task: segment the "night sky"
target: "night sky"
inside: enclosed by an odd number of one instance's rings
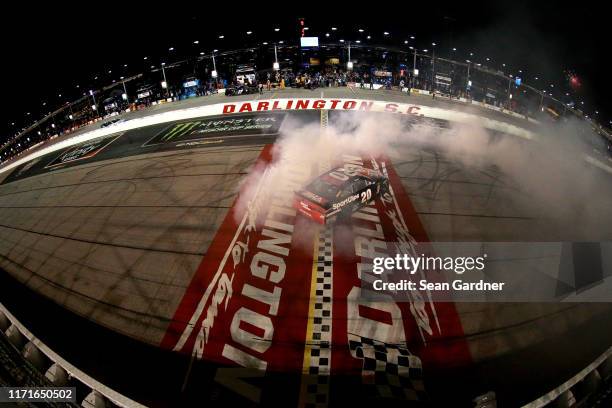
[[[345,3],[332,9],[326,2],[280,3],[257,2],[222,4],[213,9],[211,3],[201,2],[201,6],[171,2],[142,6],[105,3],[76,3],[71,7],[65,6],[30,4],[3,11],[0,26],[4,57],[1,63],[5,111],[0,127],[0,141],[67,100],[74,100],[86,90],[107,84],[121,75],[134,74],[162,61],[169,62],[184,56],[214,49],[225,50],[276,39],[297,40],[297,17],[305,17],[310,35],[322,35],[335,25],[346,40],[357,39],[359,27],[372,36],[371,43],[377,44],[384,31],[391,32],[390,39],[400,44],[411,35],[415,35],[417,48],[428,48],[435,41],[440,56],[448,55],[453,46],[457,48],[456,59],[483,62],[487,56],[493,61],[491,66],[500,68],[506,62],[506,73],[515,74],[522,68],[524,81],[540,89],[552,89],[555,96],[568,86],[565,71],[573,71],[581,79],[581,87],[573,96],[575,102],[584,101],[583,111],[607,125],[612,118],[609,78],[611,74],[605,57],[610,51],[610,29],[609,12],[604,10],[603,3],[522,2],[455,2],[447,4],[435,1],[422,3],[405,2]],[[301,5],[296,12],[289,13],[290,6]],[[280,33],[274,33],[273,27],[281,27]],[[247,37],[249,29],[254,33]]]

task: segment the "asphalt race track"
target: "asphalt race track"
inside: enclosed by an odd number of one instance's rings
[[[406,407],[406,401],[471,406],[471,398],[495,388],[505,407],[529,402],[573,375],[612,344],[612,327],[603,323],[612,311],[611,304],[455,303],[428,301],[427,294],[413,303],[369,302],[360,296],[360,263],[376,250],[377,242],[557,241],[610,240],[610,213],[603,214],[600,229],[583,230],[578,219],[564,226],[541,205],[533,205],[532,195],[494,163],[461,161],[453,151],[394,140],[374,142],[374,149],[358,149],[356,141],[325,143],[333,128],[350,128],[362,116],[375,125],[385,123],[385,113],[356,114],[325,110],[243,113],[182,120],[122,131],[44,155],[0,174],[0,264],[2,285],[11,289],[1,301],[40,338],[97,378],[138,401],[155,406],[168,406],[179,400],[211,406],[317,406],[370,405],[374,400]],[[345,222],[317,228],[290,209],[293,192],[315,176],[337,165],[382,169],[391,181],[391,195],[377,200]],[[390,92],[330,89],[324,97],[395,100],[469,112],[536,132],[538,125],[477,107],[456,107],[454,103]],[[427,127],[438,133],[449,127],[446,120],[407,119],[400,122],[409,129]],[[240,101],[219,96],[209,101],[184,101],[176,106]],[[276,92],[271,98],[320,97],[294,91]],[[522,139],[498,130],[492,137]],[[166,104],[148,112],[170,111],[175,107]]]

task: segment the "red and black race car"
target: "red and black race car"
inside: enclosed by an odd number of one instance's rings
[[[340,216],[349,215],[363,207],[376,198],[388,191],[390,181],[377,170],[363,169],[347,171],[342,166],[326,172],[315,179],[302,190],[296,192],[293,205],[300,213],[321,224],[327,224],[334,221]]]

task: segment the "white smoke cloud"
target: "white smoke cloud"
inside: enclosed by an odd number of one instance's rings
[[[254,168],[242,185],[242,193],[238,202],[239,209],[245,209],[259,187],[262,196],[271,197],[289,174],[295,171],[296,166],[306,170],[302,186],[330,166],[339,163],[343,154],[358,155],[364,157],[386,155],[393,161],[402,160],[402,151],[434,150],[464,170],[494,169],[500,176],[503,183],[515,187],[516,192],[507,198],[520,211],[520,215],[534,218],[534,227],[541,226],[548,229],[532,235],[532,239],[609,239],[612,232],[612,199],[611,176],[585,163],[584,156],[593,153],[590,138],[597,138],[586,125],[576,120],[563,124],[542,125],[533,141],[510,135],[491,134],[477,119],[472,123],[455,123],[444,129],[427,122],[408,123],[405,116],[380,113],[346,112],[332,117],[326,130],[322,130],[319,121],[305,123],[288,116],[273,149],[275,161],[268,169],[269,173],[261,185],[264,167]],[[292,200],[292,191],[285,191],[284,200]],[[526,230],[525,239],[529,239],[531,233]]]

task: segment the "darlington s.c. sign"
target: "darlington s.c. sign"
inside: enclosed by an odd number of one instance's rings
[[[425,107],[409,104],[403,104],[379,101],[356,100],[346,99],[320,99],[306,98],[304,99],[282,99],[240,102],[228,104],[223,104],[223,114],[270,111],[279,110],[327,110],[379,112],[402,113],[414,115],[421,115],[420,110]]]

